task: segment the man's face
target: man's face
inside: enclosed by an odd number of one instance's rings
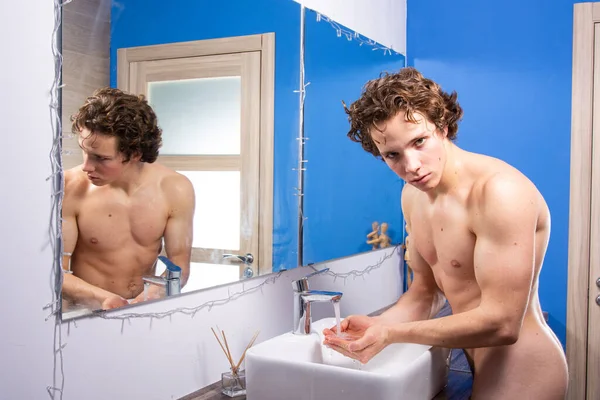
[[[99,186],[109,184],[119,179],[129,163],[123,163],[123,155],[117,151],[117,138],[113,136],[105,135],[97,133],[93,133],[84,128],[80,133],[78,138],[79,144],[83,152],[83,162],[82,169],[87,175],[92,184]]]
[[[429,122],[424,116],[418,113],[413,113],[416,123],[406,120],[405,114],[402,110],[397,115],[378,125],[379,129],[371,128],[371,135],[381,155],[389,167],[400,177],[408,183],[422,191],[428,191],[436,187],[440,182],[446,161],[445,134],[438,131],[433,123]]]

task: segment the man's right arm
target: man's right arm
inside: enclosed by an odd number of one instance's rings
[[[400,297],[396,304],[377,317],[376,319],[390,323],[396,323],[409,322],[429,319],[435,316],[443,306],[446,299],[438,287],[432,272],[431,268],[428,264],[417,251],[412,240],[407,240],[407,250],[410,255],[410,267],[413,272],[413,280],[407,291]],[[402,207],[406,222],[407,237],[410,237],[410,221],[411,195],[407,191],[413,189],[405,186],[402,192]]]
[[[376,319],[390,323],[399,323],[423,320],[432,318],[438,313],[445,303],[445,298],[438,288],[430,267],[412,246],[410,249],[410,265],[413,272],[413,279],[411,284],[407,291],[401,295],[396,304],[387,310],[378,317]]]
[[[407,242],[410,254],[410,264],[413,271],[413,281],[409,288],[394,305],[380,315],[375,317],[349,316],[341,322],[341,331],[346,333],[351,340],[345,339],[335,334],[334,327],[323,331],[325,338],[323,344],[351,358],[359,359],[364,364],[387,345],[386,341],[391,327],[430,319],[434,317],[445,303],[445,299],[435,281],[431,268],[417,251],[414,245],[414,239]],[[360,353],[354,353],[349,346],[356,346],[356,342],[361,344]],[[410,218],[406,218],[407,224],[407,231],[410,236]],[[409,215],[403,206],[405,216]]]
[[[65,171],[65,194],[63,202],[62,215],[63,260],[63,268],[65,271],[63,280],[62,293],[64,298],[77,304],[83,304],[94,309],[99,308],[112,308],[127,304],[126,300],[115,294],[92,285],[77,277],[71,273],[70,264],[76,245],[78,239],[77,212],[77,182],[74,182],[73,171]]]

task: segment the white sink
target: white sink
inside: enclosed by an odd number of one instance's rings
[[[446,364],[450,350],[415,344],[394,344],[387,347],[370,361],[364,365],[322,345],[323,340],[322,329],[335,326],[335,318],[326,318],[313,322],[312,328],[313,333],[309,335],[295,335],[290,332],[268,340],[252,347],[247,351],[246,360],[247,400],[254,400],[405,400],[430,400],[446,386],[448,370]]]

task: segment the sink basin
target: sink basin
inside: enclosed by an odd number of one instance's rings
[[[247,351],[246,360],[247,400],[254,400],[386,400],[430,400],[446,386],[448,371],[446,361],[450,351],[446,349],[416,344],[391,344],[366,364],[362,364],[322,345],[323,340],[322,329],[335,326],[335,318],[326,318],[313,322],[311,335],[295,335],[290,332],[268,340],[252,347]]]

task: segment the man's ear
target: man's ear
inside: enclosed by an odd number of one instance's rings
[[[447,126],[442,129],[436,129],[436,132],[440,134],[442,138],[443,139],[447,138],[448,134],[448,128]]]
[[[141,153],[137,152],[130,156],[128,161],[124,161],[126,158],[124,154],[122,153],[120,153],[123,161],[121,162],[124,164],[132,162],[136,162],[140,161],[141,157]]]
[[[139,152],[137,152],[131,155],[130,161],[134,161],[139,162],[141,160],[142,156],[143,155]]]

